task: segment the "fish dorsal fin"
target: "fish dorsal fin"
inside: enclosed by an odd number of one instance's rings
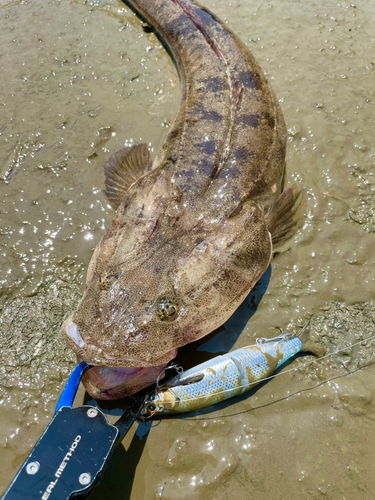
[[[111,204],[115,209],[120,205],[124,198],[125,194],[131,185],[150,170],[152,163],[150,154],[146,143],[125,148],[117,152],[109,158],[105,165],[105,193]]]

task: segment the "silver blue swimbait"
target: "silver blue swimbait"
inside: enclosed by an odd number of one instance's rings
[[[311,351],[309,324],[308,322],[298,336],[291,337],[285,334],[273,339],[258,339],[254,345],[238,349],[225,355],[219,356],[177,375],[157,389],[155,394],[149,398],[141,412],[142,418],[148,418],[154,415],[161,415],[186,412],[203,408],[241,394],[251,389],[258,383],[270,376],[284,363],[300,351]]]

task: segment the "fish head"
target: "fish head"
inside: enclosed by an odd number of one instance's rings
[[[210,296],[211,309],[206,309],[207,295],[202,285],[192,284],[188,287],[188,270],[182,266],[178,269],[171,270],[163,269],[164,278],[160,278],[160,272],[156,257],[150,263],[123,275],[108,268],[99,276],[96,284],[90,282],[75,312],[64,324],[63,331],[70,346],[77,354],[79,359],[96,366],[86,374],[84,382],[92,397],[110,399],[133,393],[141,387],[151,385],[162,374],[167,363],[176,356],[178,347],[193,341],[212,331],[211,324],[216,323],[217,309],[212,305],[219,303],[220,289],[218,285],[215,300],[211,291]]]
[[[167,363],[175,357],[179,346],[179,320],[183,319],[186,312],[180,298],[173,289],[173,279],[169,278],[167,272],[162,281],[159,277],[160,272],[152,261],[126,272],[119,267],[110,266],[88,282],[86,290],[75,312],[63,325],[63,331],[69,345],[76,353],[79,360],[84,359],[88,364],[96,365],[87,374],[84,380],[87,389],[94,398],[110,399],[130,394],[141,388],[152,384],[162,374]],[[161,280],[165,286],[160,289]]]
[[[95,252],[88,271],[87,287],[75,313],[64,325],[63,330],[69,344],[77,354],[79,359],[96,366],[87,372],[84,382],[89,393],[97,399],[112,399],[132,393],[155,382],[157,378],[162,376],[167,363],[177,355],[177,349],[210,333],[230,317],[268,266],[271,244],[264,224],[254,223],[253,240],[237,238],[242,235],[235,232],[236,220],[218,223],[216,228],[207,232],[205,228],[175,235],[171,234],[151,250],[151,243],[135,258],[124,261],[120,255],[114,263],[113,252],[109,263],[103,264],[100,249]],[[242,241],[247,245],[246,252],[253,264],[241,264]],[[259,253],[259,240],[264,241],[265,250]],[[257,255],[251,258],[251,244],[256,248]],[[108,248],[108,241],[102,244]]]

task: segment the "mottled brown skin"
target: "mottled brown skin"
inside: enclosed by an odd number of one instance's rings
[[[162,36],[170,48],[176,61],[181,81],[182,99],[180,108],[161,151],[153,162],[152,169],[131,186],[124,197],[107,232],[95,250],[88,270],[86,290],[72,318],[87,346],[80,348],[68,337],[68,344],[88,363],[111,366],[157,366],[169,360],[168,352],[206,335],[227,320],[244,299],[267,268],[273,251],[265,215],[281,193],[284,172],[286,135],[284,122],[278,102],[254,58],[243,44],[224,24],[205,8],[189,0],[130,0],[132,4]],[[156,311],[161,298],[177,304],[177,313],[171,321],[164,321]],[[109,399],[128,394],[129,390],[100,391],[86,380],[86,386],[93,397]],[[141,361],[107,358],[137,358]]]

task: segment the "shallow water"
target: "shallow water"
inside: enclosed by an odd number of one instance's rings
[[[183,354],[193,364],[205,354],[253,343],[254,338],[275,336],[270,327],[281,327],[292,334],[311,317],[313,338],[323,343],[329,352],[347,348],[343,352],[291,373],[277,377],[254,393],[192,416],[155,422],[148,436],[144,425],[135,428],[116,452],[101,486],[91,495],[92,500],[104,498],[110,486],[113,499],[227,499],[236,498],[281,499],[319,498],[342,499],[372,498],[375,487],[375,439],[374,422],[375,344],[373,339],[351,349],[347,346],[373,335],[375,322],[374,285],[375,204],[374,81],[375,75],[374,36],[375,8],[370,0],[350,2],[280,0],[276,2],[209,0],[203,2],[230,25],[254,53],[281,103],[288,130],[287,185],[298,183],[305,187],[305,223],[300,232],[273,258],[271,281],[254,316],[249,301],[223,333],[200,344],[196,355],[193,346]],[[32,0],[0,1],[0,88],[1,292],[0,409],[1,467],[0,491],[4,490],[51,417],[56,399],[75,361],[59,335],[60,325],[79,299],[91,253],[114,214],[103,195],[103,165],[108,156],[128,143],[145,141],[157,152],[179,104],[179,81],[172,61],[154,34],[144,32],[141,21],[118,0],[70,2]],[[297,358],[288,368],[299,365],[311,358]]]

